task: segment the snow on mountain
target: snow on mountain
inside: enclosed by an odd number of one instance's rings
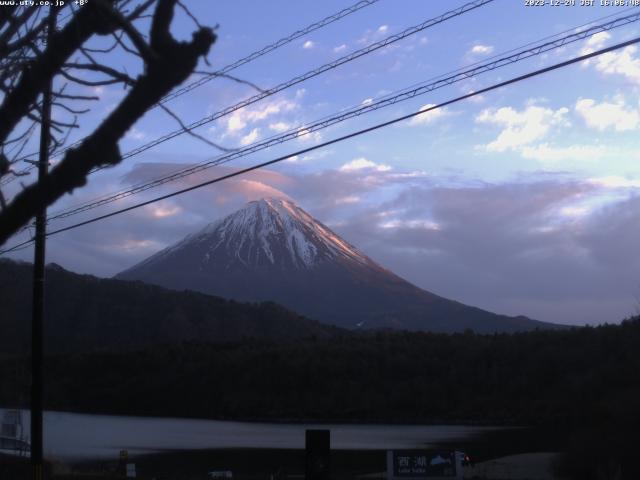
[[[181,250],[195,248],[202,253],[201,263],[205,267],[214,257],[225,255],[229,260],[224,268],[232,268],[234,263],[240,263],[246,266],[268,264],[299,268],[311,268],[321,262],[330,261],[338,258],[363,264],[372,264],[371,260],[291,201],[283,199],[268,198],[248,203],[245,207],[222,219],[208,225],[197,233],[188,235],[180,242],[156,254],[138,266],[151,262],[155,262],[175,254]]]

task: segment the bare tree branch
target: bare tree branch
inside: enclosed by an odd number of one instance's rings
[[[63,67],[81,70],[87,70],[100,72],[112,77],[114,81],[113,83],[123,83],[126,85],[131,85],[135,84],[135,80],[124,73],[120,72],[117,70],[107,66],[95,63],[86,64],[73,62],[71,63],[65,63]],[[90,84],[86,81],[77,79],[73,81],[87,85]],[[61,71],[62,74],[66,73],[71,76],[68,72]],[[95,82],[90,85],[95,85]]]
[[[200,135],[196,133],[190,128],[184,124],[177,114],[176,114],[165,105],[161,103],[159,105],[161,109],[162,109],[173,118],[176,120],[185,133],[221,151],[228,153],[238,150],[235,149],[223,147]]]
[[[27,187],[14,198],[0,214],[0,245],[32,218],[42,199],[49,205],[65,194],[86,184],[89,173],[95,168],[117,164],[122,160],[117,143],[142,115],[175,87],[185,81],[195,69],[199,59],[207,54],[216,37],[212,29],[202,28],[195,31],[190,42],[179,42],[172,37],[170,31],[176,0],[158,0],[152,20],[149,48],[153,54],[145,53],[145,72],[137,78],[136,82],[121,102],[90,135],[85,138],[79,146],[68,150],[60,162],[40,181]],[[43,82],[34,79],[34,71],[50,77],[59,73],[68,57],[81,46],[91,34],[91,30],[101,34],[112,34],[115,23],[113,17],[98,22],[93,16],[107,4],[113,5],[103,0],[95,0],[84,6],[61,32],[53,36],[54,40],[16,87],[25,94],[27,98],[20,100],[11,94],[11,109],[4,102],[0,109],[0,142],[8,135],[20,118],[24,117],[34,100]],[[78,36],[84,41],[78,42]],[[70,44],[63,44],[63,39]]]
[[[53,34],[51,42],[43,53],[36,58],[29,67],[25,68],[19,81],[0,107],[0,143],[4,141],[22,117],[26,115],[38,95],[42,91],[47,80],[60,72],[63,64],[92,34],[108,31],[112,24],[103,20],[93,2],[88,2],[69,22],[62,31]]]

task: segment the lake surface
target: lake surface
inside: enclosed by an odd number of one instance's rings
[[[490,427],[460,426],[382,425],[327,424],[323,425],[258,423],[175,418],[140,417],[80,414],[49,411],[44,414],[44,451],[47,458],[54,459],[115,457],[122,448],[128,450],[130,455],[176,449],[261,448],[304,449],[305,428],[327,428],[331,430],[331,449],[358,449],[363,450],[411,448],[423,447],[454,440],[468,440],[496,428]],[[29,431],[29,413],[25,410],[23,417],[25,429]]]

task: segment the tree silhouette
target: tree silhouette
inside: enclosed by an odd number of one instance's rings
[[[53,104],[71,117],[54,116],[50,123],[53,135],[51,150],[59,149],[64,143],[71,129],[78,128],[78,116],[88,111],[75,106],[79,103],[99,100],[96,95],[86,95],[86,87],[121,84],[127,93],[115,108],[81,141],[66,150],[61,159],[43,179],[23,188],[14,198],[7,202],[0,192],[0,246],[33,218],[42,200],[48,206],[65,194],[86,184],[89,173],[96,168],[115,165],[122,161],[118,143],[128,130],[153,106],[194,72],[200,58],[207,55],[217,37],[212,29],[198,25],[190,41],[177,41],[170,32],[176,6],[181,7],[198,24],[180,0],[147,0],[136,2],[129,0],[90,0],[77,8],[69,1],[63,11],[71,11],[70,19],[46,41],[47,10],[41,7],[10,6],[0,9],[0,89],[3,95],[0,110],[0,182],[22,174],[19,167],[25,157],[22,153],[30,137],[41,122],[41,94],[49,81],[54,80]],[[137,57],[141,63],[141,74],[134,78],[109,64],[110,55],[118,50]],[[112,43],[102,49],[87,45],[95,37],[104,37]],[[145,24],[150,24],[146,35],[141,31]]]

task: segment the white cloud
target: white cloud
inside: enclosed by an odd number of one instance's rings
[[[593,209],[586,206],[566,206],[561,208],[560,208],[559,212],[561,216],[568,217],[573,217],[573,218],[586,216],[591,213]]]
[[[333,48],[334,53],[339,53],[343,52],[347,49],[347,45],[346,44],[342,44]]]
[[[485,109],[474,119],[479,123],[500,125],[503,129],[495,140],[485,146],[488,151],[502,152],[511,149],[515,149],[542,139],[548,134],[552,126],[563,125],[567,123],[565,117],[568,112],[567,108],[562,108],[555,110],[534,105],[530,105],[524,110],[518,111],[511,107],[504,107],[497,109]]]
[[[303,48],[306,49],[310,49],[314,47],[315,45],[314,41],[308,40],[303,44]]]
[[[245,146],[250,144],[256,141],[259,137],[260,129],[258,128],[254,128],[246,135],[241,138],[240,142],[242,146]]]
[[[163,218],[173,216],[179,213],[183,210],[180,206],[176,205],[168,205],[156,204],[158,205],[153,205],[149,207],[149,211],[152,217],[157,218]]]
[[[227,133],[232,134],[240,131],[245,128],[246,124],[245,120],[243,118],[243,114],[242,110],[238,110],[233,113],[228,117],[227,122]]]
[[[433,230],[437,231],[442,229],[441,225],[433,221],[427,220],[417,219],[419,220],[393,220],[389,221],[379,224],[380,227],[384,229],[396,229],[400,228],[404,229],[421,230]]]
[[[285,122],[275,122],[277,123],[273,123],[269,124],[269,128],[273,131],[280,133],[284,132],[290,129],[291,129],[291,125]]]
[[[134,127],[133,127],[126,133],[125,137],[129,139],[138,140],[144,140],[147,136],[148,135],[144,132],[139,130]]]
[[[447,112],[445,108],[439,108],[433,110],[427,111],[411,118],[407,123],[408,125],[413,126],[428,124],[433,122],[445,116]],[[435,106],[435,104],[426,104],[421,107],[419,111],[424,111],[429,109]]]
[[[602,131],[611,128],[617,131],[623,131],[634,130],[640,126],[640,109],[627,108],[623,99],[619,97],[615,103],[607,102],[598,103],[592,99],[581,99],[576,102],[575,109],[578,114],[583,118],[587,126]]]
[[[597,160],[606,154],[606,150],[603,146],[583,145],[573,145],[566,147],[558,147],[552,146],[546,143],[534,146],[527,146],[523,147],[521,153],[524,158],[533,159],[544,162],[557,162],[570,159],[585,160]]]
[[[382,33],[383,34],[387,32],[388,30],[388,26],[386,25],[381,25],[378,29],[378,33]]]
[[[382,164],[378,164],[374,162],[363,157],[359,157],[341,166],[339,170],[345,172],[351,172],[368,169],[373,170],[380,172],[385,172],[391,170],[390,166]]]
[[[311,141],[318,143],[322,140],[322,136],[321,132],[315,131],[317,132],[311,132],[307,129],[301,128],[298,131],[296,138],[300,141],[306,142]]]
[[[264,105],[253,109],[248,108],[244,108],[237,110],[227,117],[226,122],[226,128],[225,135],[239,135],[246,128],[248,124],[259,122],[276,115],[290,112],[299,108],[299,104],[290,100],[282,99],[265,103]],[[273,125],[277,125],[284,122],[274,122]]]
[[[618,51],[608,52],[591,59],[586,60],[582,62],[582,66],[594,65],[596,70],[606,75],[621,75],[632,82],[640,84],[640,58],[637,58],[636,54],[638,50],[637,46],[632,45]],[[600,32],[592,35],[586,43],[585,47],[580,50],[582,55],[591,53],[604,47],[605,43],[612,37],[608,32]]]
[[[373,103],[373,99],[371,98],[367,98],[360,103],[363,105],[369,105]]]
[[[620,51],[604,53],[595,59],[595,67],[598,71],[609,75],[614,74],[623,75],[626,79],[635,83],[640,84],[640,59],[635,56],[638,49],[636,46],[629,46]]]
[[[580,55],[586,55],[592,53],[597,50],[602,48],[607,41],[612,37],[608,32],[598,32],[590,37],[585,44],[585,45],[580,51]],[[590,65],[595,59],[588,59],[580,63],[582,67],[586,67]]]
[[[493,52],[494,48],[493,46],[487,45],[477,44],[472,47],[469,51],[470,54],[477,55],[487,55]]]
[[[640,178],[632,179],[627,178],[619,176],[606,176],[602,177],[594,177],[587,180],[590,183],[607,188],[640,188]]]
[[[361,200],[359,196],[354,195],[350,195],[348,196],[340,197],[338,198],[334,201],[335,205],[344,205],[357,203]]]
[[[586,47],[601,48],[604,44],[604,43],[610,39],[611,35],[607,32],[603,31],[604,32],[599,32],[591,36],[586,43]]]

